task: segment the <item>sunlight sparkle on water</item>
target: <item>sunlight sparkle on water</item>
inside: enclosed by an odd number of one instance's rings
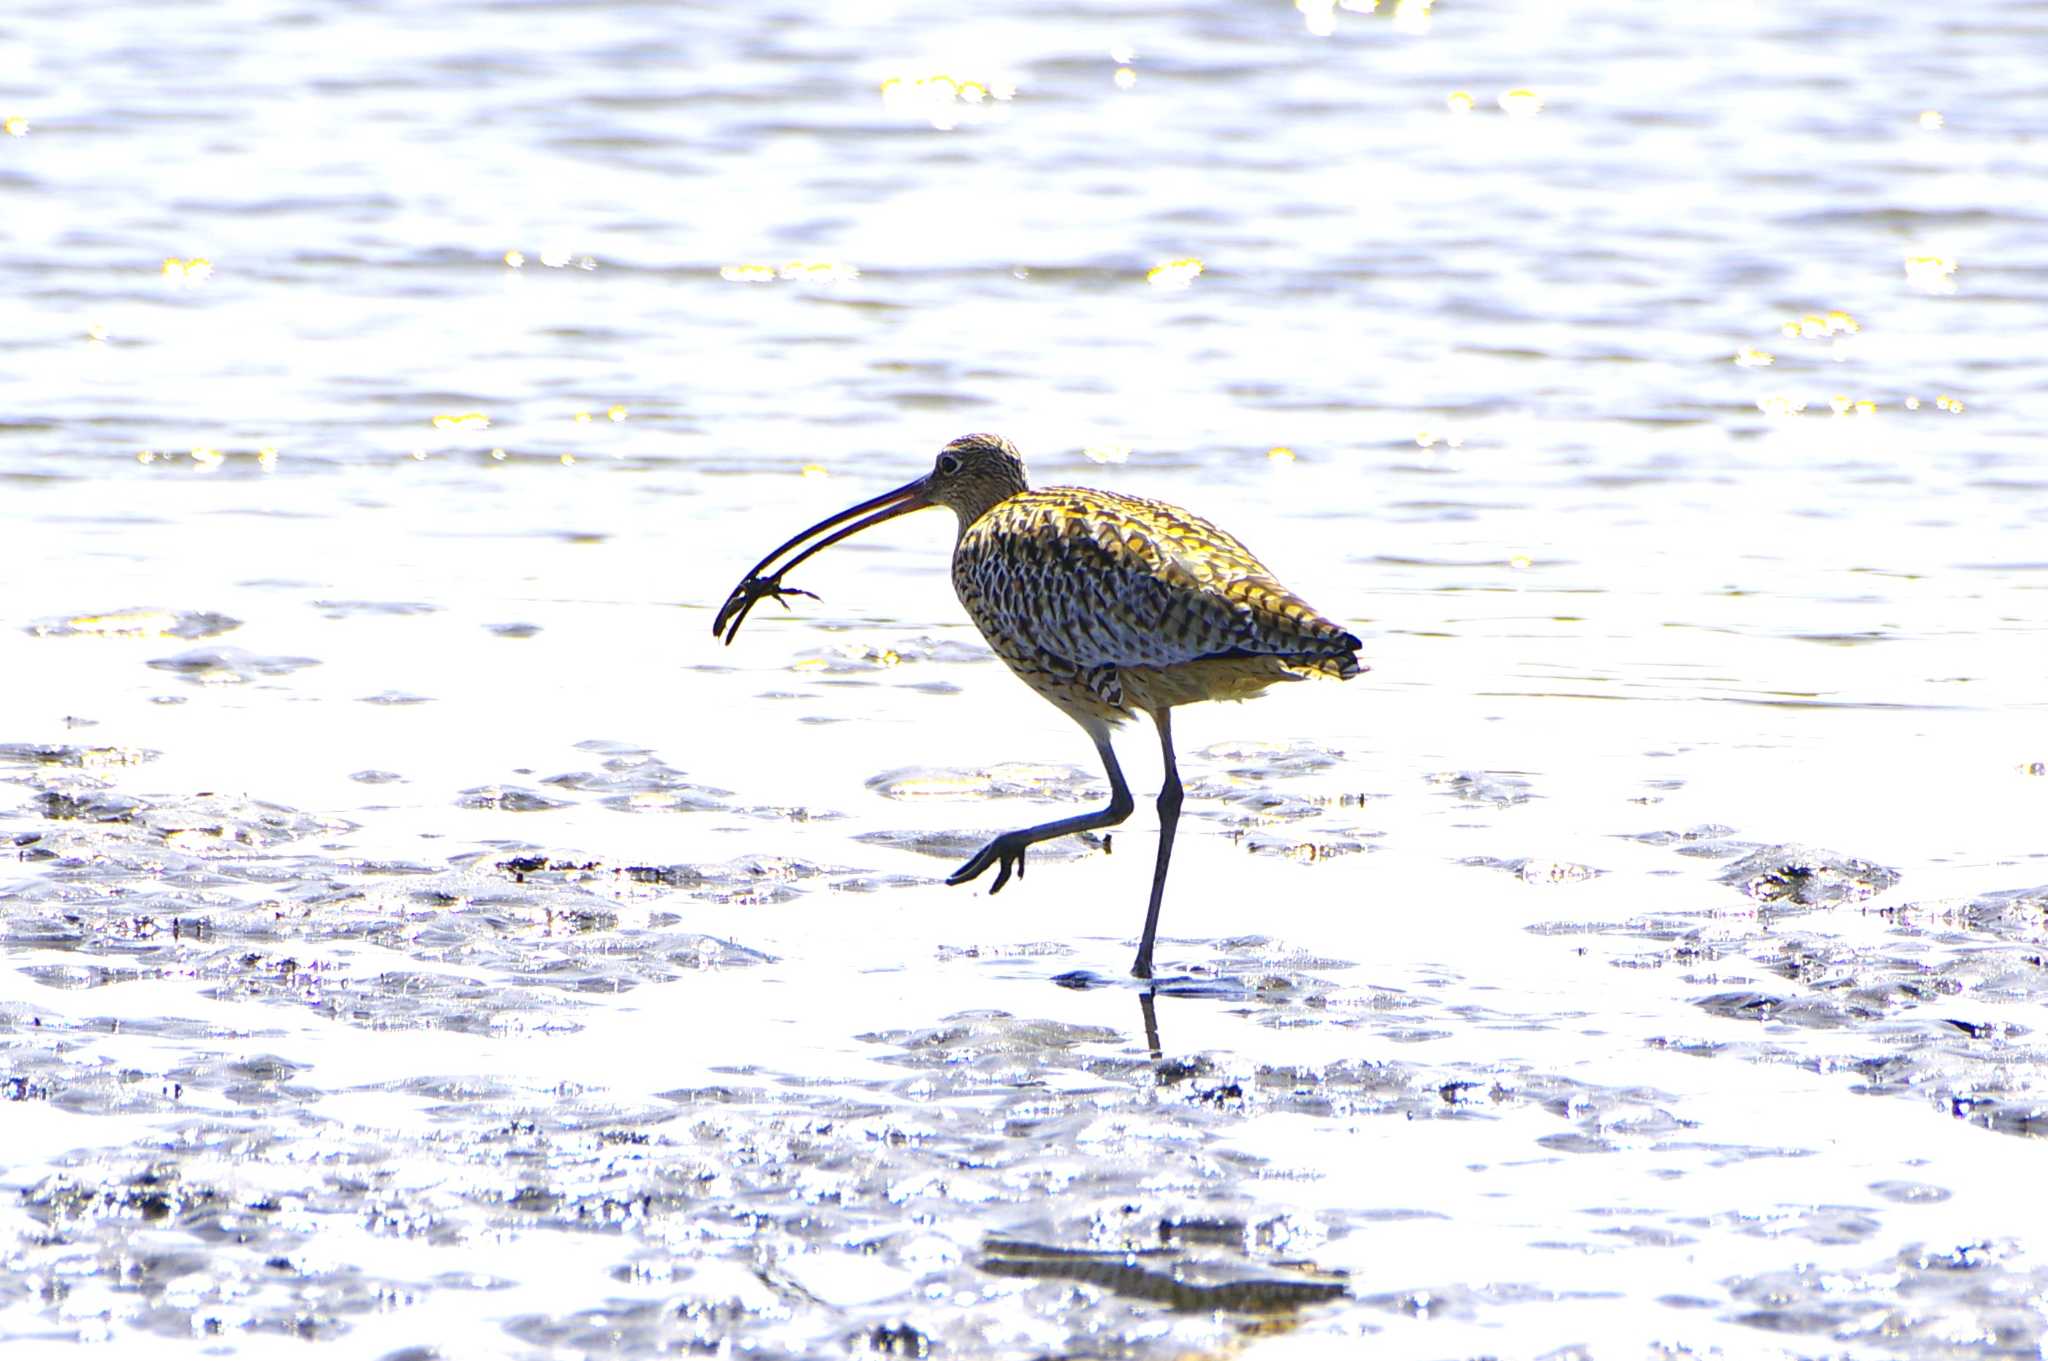
[[[847,282],[859,277],[859,270],[843,262],[819,260],[791,260],[781,265],[777,271],[779,279],[824,284]]]
[[[1766,367],[1774,363],[1774,355],[1755,347],[1745,346],[1733,358],[1733,362],[1738,366],[1747,368]]]
[[[1204,272],[1204,264],[1199,258],[1185,257],[1161,263],[1149,270],[1146,277],[1149,285],[1163,291],[1181,290],[1190,287],[1194,280]]]
[[[1334,34],[1336,27],[1336,0],[1295,0],[1296,8],[1302,13],[1307,31],[1313,36],[1326,37]]]
[[[1393,20],[1396,31],[1409,36],[1426,36],[1430,30],[1434,0],[1397,0]]]
[[[1470,92],[1458,89],[1447,96],[1446,105],[1451,113],[1463,115],[1473,112],[1476,101]]]
[[[6,135],[16,137],[26,136],[32,127],[27,119],[19,115],[13,115],[0,122],[0,131],[4,131]]]
[[[434,428],[444,430],[482,430],[490,428],[490,420],[483,412],[477,411],[435,415],[430,422]]]
[[[197,257],[188,259],[169,257],[164,259],[160,271],[163,278],[174,286],[189,286],[204,282],[214,274],[214,267],[208,259]]]
[[[843,262],[835,261],[798,259],[786,261],[777,266],[760,263],[729,264],[721,267],[720,277],[729,282],[752,283],[771,283],[779,280],[826,285],[848,282],[859,278],[859,270]]]
[[[1532,118],[1543,110],[1544,104],[1540,96],[1530,89],[1518,87],[1504,92],[1498,97],[1497,102],[1502,111],[1515,118]]]
[[[1779,329],[1786,338],[1820,339],[1844,335],[1854,335],[1861,331],[1861,325],[1851,314],[1838,310],[1832,310],[1823,314],[1809,313],[1783,323]]]
[[[572,267],[586,272],[595,270],[598,266],[594,256],[587,254],[579,255],[564,244],[557,243],[542,247],[536,258],[545,268],[560,269]],[[503,257],[505,263],[512,268],[521,268],[529,258],[521,251],[514,249],[507,251]]]
[[[1909,285],[1922,292],[1940,295],[1953,294],[1956,290],[1955,274],[1959,266],[1954,256],[1942,250],[1924,247],[1904,255],[1903,265]]]
[[[1379,0],[1296,0],[1296,8],[1302,13],[1307,31],[1313,36],[1326,37],[1333,35],[1336,29],[1336,14],[1341,11],[1362,16],[1390,14],[1396,31],[1409,36],[1421,36],[1429,33],[1434,0],[1395,0],[1391,10],[1382,11]]]
[[[946,73],[913,77],[891,76],[881,83],[880,92],[885,108],[891,113],[928,122],[936,130],[951,131],[965,122],[986,122],[1005,118],[1016,91],[1015,82],[1005,76],[958,80]]]

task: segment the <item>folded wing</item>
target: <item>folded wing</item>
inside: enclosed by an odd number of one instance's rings
[[[1008,639],[1081,668],[1170,666],[1203,660],[1263,656],[1345,668],[1360,641],[1290,592],[1232,535],[1200,517],[1157,501],[1073,488],[1049,488],[1012,497],[966,530],[955,555],[954,576],[961,598],[985,635]]]

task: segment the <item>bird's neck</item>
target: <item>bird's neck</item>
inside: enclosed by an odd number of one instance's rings
[[[985,506],[978,509],[963,507],[955,507],[957,516],[956,547],[964,539],[969,529],[990,507]]]
[[[1020,481],[1013,483],[992,481],[972,488],[972,494],[950,505],[958,517],[958,531],[956,543],[963,537],[971,526],[1002,502],[1029,489]]]

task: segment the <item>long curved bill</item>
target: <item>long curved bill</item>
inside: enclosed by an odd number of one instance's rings
[[[713,630],[729,647],[754,604],[771,596],[782,602],[785,596],[800,595],[816,599],[810,592],[781,586],[781,578],[803,561],[846,538],[891,519],[935,505],[927,494],[927,479],[922,478],[851,507],[809,527],[774,549],[752,568],[730,594],[715,617]],[[779,558],[828,530],[835,531],[804,548],[770,571]]]

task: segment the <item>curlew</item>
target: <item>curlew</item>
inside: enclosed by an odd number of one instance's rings
[[[1147,910],[1132,974],[1149,980],[1165,882],[1183,796],[1172,739],[1171,709],[1202,700],[1251,698],[1273,683],[1320,674],[1344,680],[1359,673],[1358,639],[1289,592],[1234,536],[1198,516],[1163,502],[1078,487],[1030,488],[1018,450],[999,436],[975,433],[946,444],[928,475],[816,523],[770,552],[737,586],[717,613],[713,632],[730,645],[751,608],[762,598],[812,594],[781,585],[784,576],[812,555],[862,530],[917,510],[945,505],[959,518],[951,572],[958,598],[992,649],[1021,679],[1080,725],[1094,744],[1111,786],[1111,802],[1100,810],[1008,832],[994,838],[945,881],[956,886],[997,867],[991,895],[1023,872],[1026,849],[1043,840],[1122,824],[1135,806],[1112,746],[1112,728],[1140,711],[1150,714],[1160,738],[1165,775],[1158,801],[1160,837]]]

